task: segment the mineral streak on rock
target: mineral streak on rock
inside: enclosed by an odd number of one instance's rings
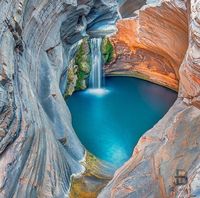
[[[179,76],[178,71],[186,51],[188,44],[187,15],[186,10],[175,6],[174,4],[167,2],[155,7],[147,7],[139,11],[138,15],[133,18],[119,20],[117,23],[118,32],[113,36],[110,39],[114,46],[116,55],[115,60],[110,64],[105,66],[105,71],[107,75],[123,75],[140,77],[141,78],[152,81],[178,91]]]

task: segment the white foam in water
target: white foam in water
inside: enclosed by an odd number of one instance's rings
[[[91,88],[93,89],[87,89],[87,92],[90,94],[101,96],[105,95],[109,93],[109,90],[101,88],[96,88],[98,89]]]

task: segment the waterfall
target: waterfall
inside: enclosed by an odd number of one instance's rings
[[[102,85],[102,61],[101,48],[102,38],[92,38],[90,42],[91,50],[91,59],[92,67],[89,81],[90,87],[90,88],[95,89],[101,89]]]

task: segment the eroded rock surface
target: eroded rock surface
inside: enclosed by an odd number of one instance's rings
[[[125,0],[120,7],[119,12],[120,10],[120,13],[123,18],[127,18],[130,17],[135,16],[135,13],[134,12],[138,10],[144,5],[145,5],[146,1],[147,0],[133,0],[135,1],[129,0]]]
[[[146,79],[171,88],[177,91],[178,90],[179,76],[178,72],[188,46],[188,26],[186,10],[181,8],[170,2],[166,2],[158,6],[152,7],[147,6],[139,11],[137,15],[133,18],[129,18],[120,20],[117,23],[118,32],[113,36],[110,39],[114,46],[116,55],[115,60],[110,64],[105,66],[105,72],[109,75],[121,75],[134,76]]]
[[[14,0],[0,2],[0,116],[0,198],[16,197],[25,198],[29,197],[56,198],[68,197],[72,174],[80,174],[84,169],[80,162],[84,157],[85,150],[76,136],[71,125],[71,117],[62,95],[66,88],[66,69],[75,52],[77,42],[84,36],[91,35],[101,36],[115,31],[114,24],[118,17],[116,1],[94,0]],[[153,68],[155,72],[148,75],[153,81],[177,89],[179,75],[178,70],[187,46],[187,16],[189,20],[189,46],[180,71],[180,85],[179,98],[167,115],[152,129],[143,136],[134,151],[132,158],[116,173],[114,178],[99,196],[104,198],[115,197],[150,197],[154,198],[169,197],[187,197],[193,195],[199,197],[199,134],[200,130],[199,123],[200,119],[199,90],[200,85],[199,20],[200,4],[199,0],[188,0],[186,9],[183,1],[175,0],[163,4],[154,2],[154,7],[140,10],[139,16],[132,19],[125,19],[118,22],[119,35],[126,31],[130,33],[128,37],[121,36],[118,42],[113,37],[113,43],[120,46],[126,52],[132,52],[124,57],[123,63],[129,62],[128,67],[122,67],[114,63],[107,68],[110,73],[119,70],[129,73],[134,67],[131,62],[136,58],[138,66],[147,72],[147,68]],[[177,168],[185,169],[188,173],[188,185],[179,187],[175,186],[173,180]],[[89,180],[82,177],[84,182]],[[142,65],[140,61],[146,63]],[[151,63],[149,67],[147,61]]]
[[[107,2],[99,0],[94,1],[90,0],[37,0],[13,0],[11,1],[0,1],[0,95],[0,197],[5,198],[12,197],[29,198],[39,197],[46,198],[55,197],[59,198],[68,197],[72,174],[80,174],[84,169],[80,162],[84,157],[85,150],[79,141],[72,127],[70,113],[67,107],[62,94],[65,89],[64,83],[65,79],[66,69],[73,53],[69,53],[73,44],[80,40],[84,36],[86,36],[89,29],[96,30],[94,25],[98,24],[98,17],[103,24],[111,23],[114,24],[118,14],[116,10],[116,1],[111,1]],[[109,11],[113,15],[109,17],[103,10]],[[98,13],[98,5],[102,11]],[[92,9],[96,10],[95,14]],[[104,30],[104,34],[108,33]]]
[[[200,2],[198,1],[190,0],[192,1],[188,2],[188,6],[191,11],[191,12],[189,16],[189,27],[190,31],[189,40],[189,44],[186,55],[180,69],[180,79],[181,77],[180,86],[180,97],[184,98],[186,103],[188,104],[192,104],[199,107],[200,108],[200,77]]]
[[[102,198],[106,197],[117,198],[127,197],[134,198],[146,197],[150,198],[170,198],[179,197],[183,198],[190,197],[200,197],[199,179],[200,161],[200,140],[199,136],[200,132],[200,111],[199,107],[200,101],[200,95],[199,91],[200,85],[200,75],[199,30],[200,30],[198,17],[200,12],[199,8],[200,2],[195,0],[187,1],[187,12],[189,20],[189,46],[179,71],[180,79],[179,97],[173,106],[165,116],[150,130],[141,138],[138,144],[135,148],[131,159],[121,168],[116,172],[114,178],[100,194],[98,197]],[[184,170],[187,174],[187,178],[188,180],[186,185],[177,185],[176,178],[176,170]],[[181,61],[176,54],[169,54],[174,60]],[[182,5],[177,1],[175,1],[175,7]],[[170,16],[166,19],[170,22]],[[178,67],[175,72],[178,73]],[[148,32],[151,34],[152,30]],[[178,43],[178,38],[176,40]]]

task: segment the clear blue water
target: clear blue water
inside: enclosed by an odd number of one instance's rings
[[[104,161],[111,162],[116,168],[120,166],[129,159],[132,154],[133,150],[139,139],[144,133],[146,131],[151,128],[163,117],[174,102],[176,100],[177,96],[176,92],[170,90],[164,87],[142,80],[136,78],[122,77],[107,77],[105,81],[105,87],[107,91],[104,95],[92,93],[89,90],[77,92],[67,99],[67,103],[71,112],[73,126],[82,144],[93,154]]]

